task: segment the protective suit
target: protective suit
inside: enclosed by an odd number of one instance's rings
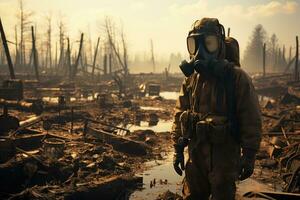
[[[172,129],[172,138],[174,142],[175,151],[174,160],[174,167],[177,173],[181,175],[181,170],[185,170],[185,177],[183,183],[183,199],[207,200],[211,195],[213,200],[230,200],[235,198],[235,181],[239,179],[242,180],[250,177],[253,172],[255,156],[259,148],[261,137],[261,114],[257,96],[250,78],[241,68],[237,66],[237,60],[230,62],[225,59],[225,37],[224,28],[222,28],[217,19],[211,18],[205,18],[200,21],[196,21],[188,37],[196,33],[196,37],[202,37],[203,43],[201,45],[201,38],[199,44],[192,44],[188,46],[192,62],[186,62],[184,67],[188,68],[185,79],[181,87],[180,94],[176,104],[176,110],[174,122]],[[183,151],[187,145],[189,156],[185,164]],[[216,42],[212,40],[211,34],[217,38]],[[189,66],[195,69],[192,74]],[[198,47],[205,44],[209,47]],[[213,47],[217,44],[217,50]],[[208,36],[210,41],[206,41]]]

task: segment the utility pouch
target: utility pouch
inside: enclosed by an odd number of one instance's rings
[[[191,137],[193,130],[193,125],[192,127],[193,122],[191,116],[191,112],[189,111],[184,111],[180,116],[181,130],[182,136],[185,138],[191,138]]]
[[[227,118],[222,116],[211,116],[211,118],[207,119],[209,122],[209,139],[212,144],[219,144],[226,143],[228,140],[229,134],[229,126],[227,120]]]
[[[209,128],[209,123],[206,122],[208,121],[203,120],[196,122],[196,134],[197,140],[199,143],[204,142],[206,142],[208,140],[208,136],[210,127]]]

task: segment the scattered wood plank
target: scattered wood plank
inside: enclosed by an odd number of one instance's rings
[[[103,130],[99,130],[86,126],[85,129],[85,134],[89,134],[108,143],[112,145],[115,150],[119,151],[133,155],[140,156],[147,155],[147,150],[151,149],[144,143],[132,140],[127,138],[121,137],[105,131]]]

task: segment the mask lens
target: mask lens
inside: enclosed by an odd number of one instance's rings
[[[218,48],[219,46],[218,41],[218,37],[213,35],[210,35],[206,37],[205,40],[205,45],[209,53],[211,53],[215,52]]]
[[[188,37],[187,40],[187,44],[188,52],[192,55],[194,55],[196,52],[196,41],[194,37]]]

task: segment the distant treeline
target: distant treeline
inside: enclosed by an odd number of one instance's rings
[[[279,44],[279,40],[274,32],[271,36],[272,37],[268,37],[267,32],[261,24],[255,25],[255,27],[245,50],[243,59],[242,60],[242,66],[249,71],[256,72],[262,72],[263,60],[263,49],[264,43],[266,46],[266,72],[280,72],[284,71],[289,62],[293,59],[292,47],[287,47]]]

